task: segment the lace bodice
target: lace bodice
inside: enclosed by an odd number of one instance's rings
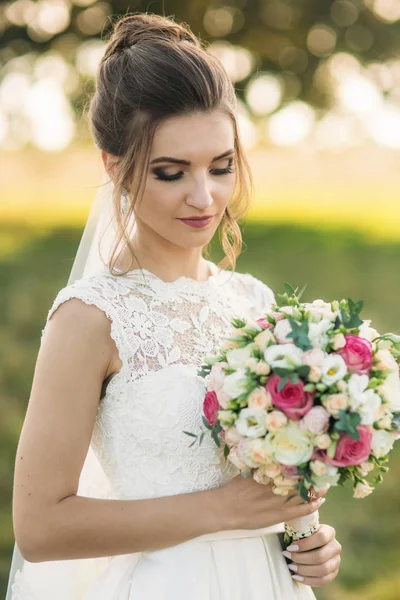
[[[201,282],[182,277],[173,282],[164,282],[148,271],[134,270],[121,277],[113,276],[105,266],[92,276],[80,279],[60,290],[50,308],[42,335],[51,316],[60,304],[72,298],[78,298],[103,310],[111,322],[111,335],[117,347],[122,366],[109,383],[105,394],[99,402],[91,443],[92,447],[110,482],[115,498],[138,499],[192,492],[222,485],[238,474],[238,469],[223,457],[222,452],[209,437],[205,437],[200,447],[196,444],[190,448],[191,439],[182,431],[199,432],[203,427],[201,417],[206,382],[196,373],[205,355],[215,352],[231,330],[231,316],[258,318],[275,300],[271,289],[251,275],[221,270],[213,263],[209,262],[212,273],[208,280]]]

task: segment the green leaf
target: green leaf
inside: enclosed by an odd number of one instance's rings
[[[291,380],[292,384],[296,384],[299,380],[299,377],[297,373],[293,372],[289,378]]]
[[[276,367],[273,369],[274,373],[275,373],[281,377],[288,376],[293,372],[292,370],[280,367]]]
[[[190,432],[184,431],[182,432],[189,436],[196,438],[198,437],[197,435]]]
[[[305,290],[307,286],[307,284],[305,284],[301,290],[297,297],[300,302],[301,297],[302,297]]]
[[[212,430],[212,426],[208,423],[207,419],[203,416],[202,415],[202,419],[203,423],[207,429]]]
[[[302,365],[299,367],[297,367],[296,371],[303,379],[307,379],[308,376],[310,371],[310,366],[308,365]]]
[[[216,430],[217,429],[213,429],[211,435],[218,447],[220,447],[221,443],[220,439]]]
[[[286,291],[289,295],[293,295],[295,294],[295,290],[289,283],[285,282],[284,283],[284,287]]]
[[[346,433],[351,437],[357,441],[358,441],[360,437],[358,432],[356,428],[361,422],[361,417],[358,413],[352,412],[347,412],[341,409],[339,412],[339,419],[335,423],[333,428],[337,431],[342,431]]]
[[[304,321],[299,324],[292,318],[290,316],[288,319],[291,326],[292,330],[291,332],[287,334],[287,337],[292,338],[296,346],[304,350],[309,350],[313,348],[308,337],[308,333],[309,329],[308,321]]]
[[[225,444],[224,451],[224,455],[225,459],[229,454],[230,450],[230,446],[229,448],[228,444]]]
[[[289,376],[285,375],[281,380],[278,385],[278,391],[282,391],[288,381],[289,377]]]

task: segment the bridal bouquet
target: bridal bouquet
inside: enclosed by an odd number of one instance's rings
[[[366,476],[376,468],[378,472],[372,484],[380,483],[388,468],[384,466],[394,442],[400,436],[400,381],[399,377],[400,337],[391,333],[381,335],[360,317],[363,301],[346,300],[327,302],[319,299],[311,303],[300,303],[304,288],[297,296],[297,290],[285,282],[286,294],[279,294],[280,304],[274,304],[269,312],[252,323],[239,318],[232,319],[233,331],[215,356],[206,357],[198,375],[206,378],[207,390],[203,406],[203,423],[218,446],[224,445],[224,454],[240,471],[243,476],[253,476],[257,482],[267,484],[271,482],[274,493],[284,495],[297,492],[305,502],[313,491],[328,486],[343,485],[346,480],[352,480],[354,498],[363,498],[374,490]],[[285,543],[309,536],[319,528],[319,512],[285,523]],[[201,443],[206,431],[197,434],[186,432]]]

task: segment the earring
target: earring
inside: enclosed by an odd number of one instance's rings
[[[122,195],[122,203],[121,210],[122,214],[126,214],[128,210],[129,206],[129,201],[127,195],[127,189],[124,187],[123,186],[121,191]]]

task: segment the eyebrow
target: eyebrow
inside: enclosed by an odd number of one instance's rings
[[[177,164],[181,164],[186,166],[190,166],[192,162],[182,159],[180,159],[172,157],[165,156],[161,156],[161,157],[156,158],[151,161],[150,164],[153,164],[163,162],[169,162]],[[225,152],[213,158],[211,162],[214,162],[221,159],[234,153],[234,149],[230,149]]]

